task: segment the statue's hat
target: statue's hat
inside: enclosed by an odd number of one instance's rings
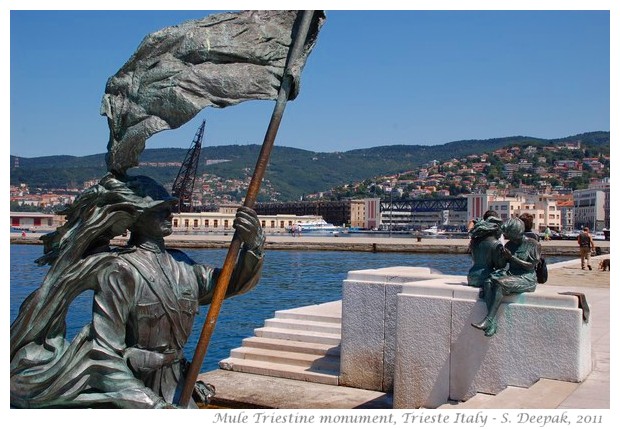
[[[135,196],[141,199],[137,202],[140,207],[145,210],[151,210],[165,206],[174,206],[178,204],[179,200],[175,197],[171,196],[163,186],[153,179],[147,176],[129,176],[126,182],[126,186],[133,192]]]

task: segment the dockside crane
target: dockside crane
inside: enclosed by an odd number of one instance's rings
[[[177,208],[178,213],[192,211],[192,196],[201,149],[202,141],[206,122],[204,119],[195,136],[174,182],[172,189],[172,195],[179,200]]]

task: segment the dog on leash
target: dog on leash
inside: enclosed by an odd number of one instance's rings
[[[599,265],[599,269],[603,271],[611,270],[610,269],[610,259],[608,258],[600,261]]]

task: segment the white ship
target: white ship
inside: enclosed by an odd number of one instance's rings
[[[437,226],[435,225],[427,229],[423,229],[422,232],[428,235],[438,235],[443,234],[446,232],[443,230],[439,230]]]
[[[294,233],[316,232],[320,232],[333,233],[342,231],[342,228],[334,225],[323,220],[315,220],[311,221],[307,221],[299,222],[295,224],[289,228],[289,232]]]

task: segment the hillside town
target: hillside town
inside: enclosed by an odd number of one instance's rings
[[[267,179],[262,186],[262,198],[256,208],[260,216],[272,216],[262,224],[267,230],[283,232],[299,221],[299,217],[311,217],[347,227],[365,230],[418,231],[433,227],[448,231],[465,231],[469,220],[481,217],[486,210],[495,210],[504,219],[526,212],[534,215],[534,229],[540,233],[548,229],[556,234],[580,229],[586,226],[595,231],[609,230],[610,183],[609,176],[610,160],[608,154],[594,153],[576,140],[548,146],[527,145],[502,148],[489,153],[470,155],[460,159],[434,160],[412,170],[381,177],[370,178],[358,183],[345,184],[330,190],[305,196],[301,201],[278,202],[278,193]],[[193,206],[201,208],[191,213],[178,213],[175,218],[175,228],[182,230],[200,230],[209,231],[230,228],[228,219],[242,200],[252,172],[248,168],[243,179],[226,179],[207,173],[196,178],[193,195]],[[30,189],[27,183],[11,187],[11,227],[20,229],[41,230],[52,228],[63,222],[63,217],[52,214],[71,202],[81,191],[97,183],[97,178],[77,186],[60,189]]]

